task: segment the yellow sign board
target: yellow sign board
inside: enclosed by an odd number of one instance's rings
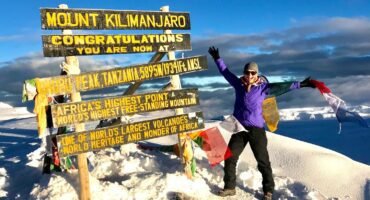
[[[168,12],[146,11],[113,10],[95,10],[91,9],[87,10],[79,9],[66,9],[44,8],[40,9],[42,29],[97,29],[155,29],[190,30],[190,20],[189,13],[179,12]]]
[[[190,38],[190,34],[149,34],[145,35],[43,35],[42,37],[44,57],[56,57],[88,55],[113,54],[142,53],[151,52],[165,52],[179,50],[191,50]]]
[[[54,127],[58,127],[90,121],[95,121],[99,120],[119,117],[125,115],[146,112],[168,109],[172,109],[197,105],[199,104],[197,89],[185,89],[179,90],[157,92],[134,95],[115,97],[106,98],[87,101],[70,103],[58,104],[51,105],[52,114]]]
[[[110,147],[113,147],[159,137],[191,131],[204,128],[204,120],[201,112],[191,113],[146,121],[129,124],[113,126],[106,128],[99,129],[69,134],[59,135],[57,136],[59,155],[62,157],[79,154],[84,152],[93,151]]]
[[[39,79],[40,85],[37,89],[38,93],[44,94],[48,96],[52,96],[64,94],[69,94],[73,92],[86,91],[121,85],[122,84],[153,79],[157,78],[161,78],[172,75],[187,73],[204,70],[207,69],[207,61],[206,56],[198,56],[181,59],[147,64],[129,66],[131,67],[119,68],[83,73],[77,75],[61,76]]]

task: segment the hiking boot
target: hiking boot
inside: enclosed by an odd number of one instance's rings
[[[236,190],[234,189],[223,189],[219,191],[218,194],[219,196],[223,197],[230,196],[234,196],[236,194]]]
[[[271,192],[268,192],[264,193],[264,195],[263,200],[272,200],[272,193]]]

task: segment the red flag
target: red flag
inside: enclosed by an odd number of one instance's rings
[[[212,127],[201,132],[199,136],[202,138],[201,146],[204,151],[205,151],[211,167],[213,167],[223,161],[232,156],[231,150],[228,147],[221,133],[217,127]]]
[[[316,87],[321,93],[322,94],[327,93],[331,93],[331,90],[323,83],[325,82],[321,82],[316,80],[310,80]]]

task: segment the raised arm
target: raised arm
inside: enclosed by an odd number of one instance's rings
[[[220,58],[218,48],[216,48],[212,46],[213,47],[210,47],[208,51],[214,60],[220,72],[229,83],[231,85],[235,88],[240,86],[240,81],[238,77],[231,72],[229,70],[224,62],[222,58]]]
[[[293,90],[302,88],[303,87],[308,87],[315,88],[314,84],[311,83],[310,79],[312,78],[308,77],[306,79],[300,82],[298,81],[283,82],[275,83],[269,83],[266,88],[266,93],[270,96],[278,96]]]

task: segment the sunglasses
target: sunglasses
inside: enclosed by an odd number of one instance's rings
[[[245,71],[244,74],[246,75],[250,74],[251,75],[255,75],[258,73],[255,71]]]

